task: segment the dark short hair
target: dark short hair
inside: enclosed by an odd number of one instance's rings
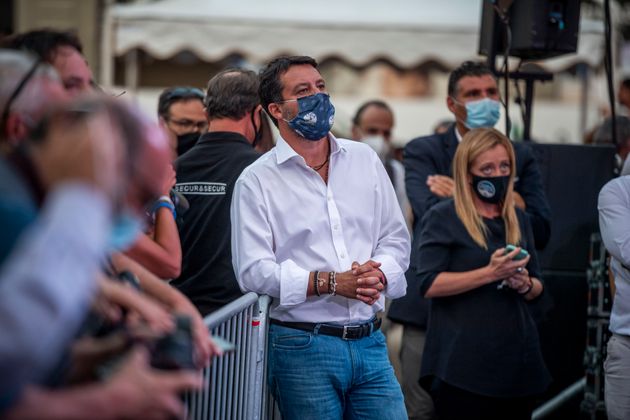
[[[494,75],[485,62],[465,61],[458,67],[451,72],[448,82],[448,95],[452,97],[456,96],[458,86],[457,85],[460,80],[464,77],[479,77],[487,75],[494,77]]]
[[[52,64],[59,47],[70,47],[82,54],[83,50],[81,42],[75,33],[71,31],[65,31],[50,29],[39,29],[31,31],[12,35],[5,38],[0,42],[0,46],[4,48],[28,51],[38,56],[42,60]]]
[[[206,113],[210,119],[223,118],[227,118],[237,120],[243,118],[247,112],[250,112],[261,103],[258,95],[259,83],[257,74],[253,71],[240,68],[229,68],[220,72],[209,80],[205,100]]]
[[[622,87],[627,88],[625,89],[630,89],[630,78],[624,78],[621,83]]]
[[[283,101],[282,94],[283,86],[280,80],[281,76],[287,72],[290,67],[297,65],[310,65],[318,70],[318,65],[315,59],[308,56],[281,56],[271,61],[260,71],[260,88],[259,88],[261,104],[266,112],[268,111],[268,106],[272,103]],[[278,121],[270,115],[269,115],[276,126]]]
[[[623,116],[617,116],[615,120],[617,136],[617,148],[627,145],[630,140],[630,118]],[[613,131],[612,126],[612,118],[608,117],[596,130],[593,136],[593,144],[613,144],[613,140],[612,135]]]
[[[364,113],[366,109],[372,106],[383,109],[387,111],[393,116],[393,112],[388,104],[381,100],[371,100],[362,104],[358,109],[352,119],[352,123],[358,126],[360,122],[362,114]]]
[[[197,88],[185,86],[176,86],[165,89],[160,95],[158,101],[158,116],[165,118],[169,116],[170,107],[174,102],[185,101],[196,99],[203,103],[204,98],[204,94],[202,90]]]

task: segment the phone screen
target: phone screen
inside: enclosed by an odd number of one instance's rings
[[[236,350],[236,346],[232,343],[221,337],[217,336],[212,336],[211,338],[212,340],[224,353],[229,352]]]

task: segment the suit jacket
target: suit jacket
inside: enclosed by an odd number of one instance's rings
[[[459,142],[455,133],[456,127],[454,123],[445,133],[422,137],[411,140],[405,147],[403,156],[406,190],[414,214],[413,229],[414,233],[409,270],[406,274],[408,287],[406,296],[392,302],[388,315],[393,321],[425,328],[428,315],[428,301],[421,297],[418,283],[415,278],[417,264],[415,264],[417,244],[421,229],[421,220],[427,210],[442,199],[432,194],[426,182],[429,175],[446,175],[452,178],[452,162]],[[549,242],[551,211],[543,187],[538,166],[531,148],[526,143],[513,143],[516,161],[516,172],[515,191],[521,195],[526,204],[526,213],[532,228],[537,249],[542,249]]]

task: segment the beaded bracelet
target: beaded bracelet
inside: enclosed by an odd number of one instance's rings
[[[333,284],[332,286],[333,281],[333,277],[335,273],[334,271],[330,271],[329,273],[328,271],[328,294],[331,295],[332,295],[333,289]]]
[[[334,272],[331,272],[332,278],[332,293],[331,293],[334,297],[336,294],[336,288],[337,284],[336,279],[336,272],[332,271]],[[329,292],[330,294],[330,291]]]

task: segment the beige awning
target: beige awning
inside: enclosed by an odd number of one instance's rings
[[[220,60],[231,54],[239,54],[254,64],[261,64],[280,54],[307,54],[319,60],[337,58],[356,66],[366,65],[378,59],[384,59],[401,68],[407,68],[434,61],[450,69],[465,60],[477,57],[478,35],[482,0],[450,0],[446,3],[432,0],[391,0],[386,2],[370,0],[319,0],[315,1],[295,0],[241,0],[232,2],[216,0],[165,0],[156,2],[114,6],[111,10],[113,54],[119,57],[135,49],[141,49],[157,58],[166,59],[188,49],[204,61],[212,62]],[[578,63],[599,66],[603,55],[603,27],[601,23],[582,20],[581,25],[578,53],[542,62],[543,67],[551,71],[560,71]]]

